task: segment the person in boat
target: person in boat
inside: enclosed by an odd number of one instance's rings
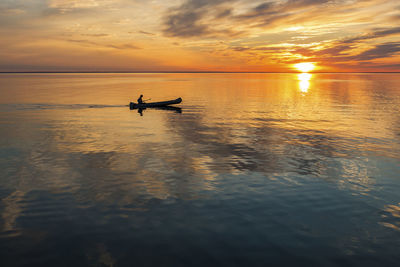
[[[143,95],[141,94],[137,101],[139,105],[140,104],[143,104],[144,102],[142,98],[143,98]]]

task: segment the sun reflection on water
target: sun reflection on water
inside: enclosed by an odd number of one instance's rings
[[[310,87],[310,81],[312,77],[312,74],[306,73],[302,73],[297,75],[298,76],[299,84],[299,90],[304,93],[307,93]]]

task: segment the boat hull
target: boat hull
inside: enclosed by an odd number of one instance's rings
[[[180,98],[176,98],[178,99],[173,100],[157,102],[145,103],[139,104],[132,102],[130,102],[130,109],[137,109],[155,107],[163,107],[174,104],[178,104],[182,102],[182,99]]]

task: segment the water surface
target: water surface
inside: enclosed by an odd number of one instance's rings
[[[400,254],[400,74],[0,74],[0,266],[268,266],[398,266]],[[182,98],[181,110],[146,109],[141,113],[126,106],[141,94],[155,101]]]

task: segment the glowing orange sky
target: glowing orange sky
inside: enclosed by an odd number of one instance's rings
[[[278,72],[295,71],[293,64],[304,62],[316,62],[315,71],[400,71],[400,3],[396,0],[277,0],[273,1],[241,0],[174,0],[170,1],[152,0],[1,0],[0,5],[0,71],[255,71]]]

